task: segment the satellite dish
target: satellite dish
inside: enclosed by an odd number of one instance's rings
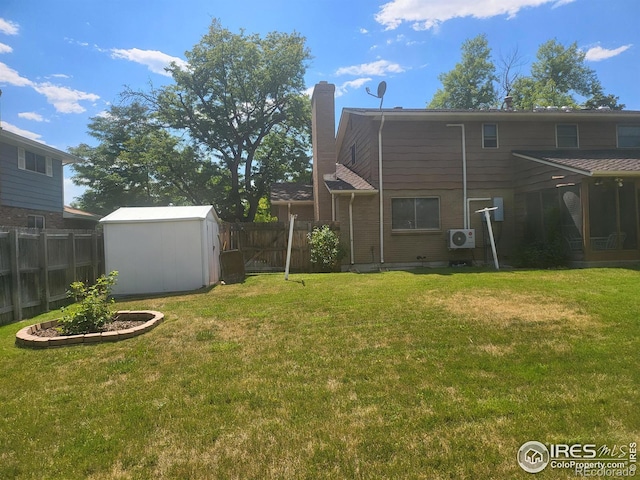
[[[372,94],[369,88],[370,87],[366,87],[366,92],[370,95],[380,99],[380,109],[382,109],[382,106],[384,95],[386,92],[387,84],[385,81],[381,81],[378,86],[377,89],[377,94]]]

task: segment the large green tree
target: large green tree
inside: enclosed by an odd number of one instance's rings
[[[303,37],[295,33],[291,34],[272,32],[263,37],[255,34],[233,33],[214,20],[201,41],[185,54],[188,64],[187,68],[172,64],[168,69],[174,80],[174,84],[146,93],[130,93],[147,100],[152,107],[159,122],[171,129],[186,132],[191,139],[211,156],[218,169],[215,181],[223,193],[216,201],[222,217],[228,220],[253,221],[260,199],[267,195],[271,182],[288,180],[309,172],[310,104],[305,93],[304,75],[310,56]]]
[[[539,47],[537,54],[536,61],[531,65],[531,76],[518,78],[513,84],[511,94],[514,100],[514,107],[524,109],[532,109],[536,106],[568,106],[577,107],[580,103],[592,108],[606,106],[619,110],[625,106],[618,103],[618,97],[605,94],[594,70],[585,64],[585,52],[579,49],[576,42],[566,47],[554,39],[546,42]]]
[[[464,42],[461,48],[462,54],[462,59],[451,71],[443,73],[438,77],[442,84],[442,88],[438,89],[426,108],[472,109],[493,106],[497,103],[497,95],[495,85],[497,78],[495,72],[495,66],[491,59],[491,52],[486,35],[482,34]]]
[[[96,148],[83,143],[69,151],[83,160],[74,166],[73,182],[86,188],[75,204],[79,207],[96,213],[107,214],[121,206],[147,206],[173,204],[210,204],[216,193],[216,185],[213,180],[218,173],[214,165],[203,157],[197,148],[186,145],[179,139],[158,126],[153,120],[148,109],[140,103],[113,107],[104,115],[92,118],[89,126],[89,134],[99,142]]]

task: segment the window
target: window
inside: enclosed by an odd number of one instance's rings
[[[392,199],[392,230],[440,230],[440,211],[439,213],[440,202],[438,197],[428,197],[424,198],[396,198]]]
[[[45,220],[44,216],[38,215],[28,215],[27,220],[27,228],[44,229],[45,227]]]
[[[556,127],[556,142],[557,148],[578,148],[579,144],[578,139],[578,129],[577,125],[559,124]]]
[[[353,144],[350,148],[351,165],[355,165],[357,159],[356,156],[356,144]]]
[[[18,147],[18,168],[22,170],[26,170],[42,174],[49,176],[53,176],[52,167],[52,159]]]
[[[498,129],[497,124],[483,124],[482,128],[483,138],[483,148],[498,148]]]
[[[625,126],[619,125],[617,129],[617,139],[619,148],[636,148],[640,147],[640,126],[636,125],[635,126],[629,125]]]

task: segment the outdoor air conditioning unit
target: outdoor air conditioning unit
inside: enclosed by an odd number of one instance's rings
[[[453,229],[448,231],[449,249],[470,249],[475,248],[475,229]]]

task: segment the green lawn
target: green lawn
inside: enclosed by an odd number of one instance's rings
[[[14,335],[22,326],[61,316],[57,311],[17,324],[0,327],[0,478],[29,479],[353,479],[451,479],[576,478],[549,468],[533,476],[522,471],[515,460],[519,446],[529,439],[549,443],[627,444],[640,441],[640,271],[622,269],[493,272],[458,270],[345,274],[292,275],[287,283],[281,275],[250,276],[244,284],[221,286],[196,294],[120,302],[117,307],[162,310],[166,321],[147,334],[118,343],[44,350],[16,349]]]

